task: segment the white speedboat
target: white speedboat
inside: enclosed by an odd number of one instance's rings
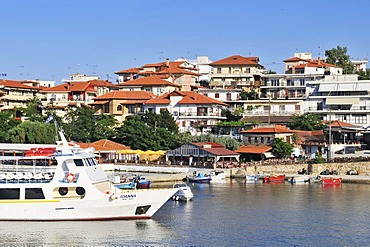
[[[255,183],[259,181],[260,177],[260,175],[258,174],[248,175],[247,173],[246,178],[246,183]]]
[[[179,190],[175,188],[161,189],[146,189],[124,190],[116,188],[112,180],[108,178],[102,167],[98,165],[93,153],[74,149],[69,146],[62,132],[59,131],[62,141],[55,149],[47,152],[33,152],[32,156],[18,157],[12,157],[6,156],[0,157],[0,201],[0,220],[9,221],[15,220],[22,221],[63,221],[88,220],[135,219],[151,218],[163,205],[169,199]]]
[[[174,184],[173,187],[174,188],[178,189],[178,191],[173,195],[172,199],[178,201],[187,201],[192,200],[193,196],[193,194],[190,187],[185,183],[176,183],[178,184]]]
[[[225,179],[227,176],[226,172],[221,170],[214,170],[216,171],[212,171],[209,173],[209,177],[210,176],[212,181],[218,180]]]
[[[304,183],[308,183],[310,181],[310,177],[306,175],[297,175],[299,176],[294,176],[288,179],[288,182],[292,184]]]

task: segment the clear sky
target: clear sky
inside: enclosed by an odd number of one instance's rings
[[[2,73],[8,74],[2,78],[18,80],[27,79],[54,80],[58,83],[69,75],[77,72],[89,75],[98,75],[103,79],[109,78],[113,83],[117,77],[113,72],[150,63],[165,61],[166,57],[172,61],[181,57],[193,59],[198,55],[205,55],[214,61],[233,55],[258,56],[262,65],[279,73],[283,71],[282,60],[292,57],[295,52],[312,52],[314,57],[324,56],[325,50],[332,49],[338,45],[348,47],[348,54],[354,58],[368,57],[370,50],[370,1],[366,0],[345,1],[341,0],[279,0],[208,0],[156,0],[66,0],[62,1],[46,0],[2,0],[0,7],[0,79]]]

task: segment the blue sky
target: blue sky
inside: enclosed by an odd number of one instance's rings
[[[326,50],[334,48],[338,45],[347,47],[349,55],[354,58],[363,58],[368,56],[370,51],[370,19],[368,14],[370,7],[370,1],[364,0],[353,1],[331,0],[292,1],[264,0],[253,1],[245,0],[213,1],[193,0],[184,1],[178,0],[149,1],[129,0],[71,0],[61,1],[39,0],[26,1],[22,0],[3,0],[0,6],[1,37],[0,42],[0,73],[7,73],[6,79],[29,79],[52,80],[59,82],[73,73],[96,74],[105,79],[115,80],[117,71],[162,61],[168,58],[172,61],[180,57],[193,59],[198,55],[205,55],[214,61],[236,54],[244,56],[259,56],[261,65],[278,72],[283,72],[282,60],[292,57],[295,52],[312,52],[314,57],[324,56]]]

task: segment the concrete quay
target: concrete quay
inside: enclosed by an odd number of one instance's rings
[[[178,182],[182,181],[187,175],[191,175],[194,171],[207,173],[212,170],[208,169],[194,167],[180,166],[160,166],[146,165],[129,164],[125,165],[113,165],[115,172],[143,173],[147,173],[145,176],[154,183],[169,182]],[[370,176],[366,174],[364,175],[343,175],[339,174],[339,175],[335,177],[342,177],[342,183],[351,183],[366,184],[370,184]],[[244,168],[231,168],[229,169],[222,169],[227,173],[229,178],[245,178],[245,174],[252,174],[257,173],[253,170]],[[276,173],[282,173],[286,174],[286,177],[289,178],[293,176],[298,176],[297,173],[288,172],[284,172],[284,167],[287,167],[283,165],[278,169],[280,172],[271,172],[271,174]],[[265,174],[270,174],[270,172],[262,171],[257,172],[262,175]],[[319,174],[315,173],[310,176],[315,177]],[[290,170],[291,168],[287,169]]]

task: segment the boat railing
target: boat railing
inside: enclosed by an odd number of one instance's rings
[[[44,173],[40,172],[2,172],[4,173],[0,173],[0,183],[48,183],[52,180],[54,176],[54,172],[48,172]]]

